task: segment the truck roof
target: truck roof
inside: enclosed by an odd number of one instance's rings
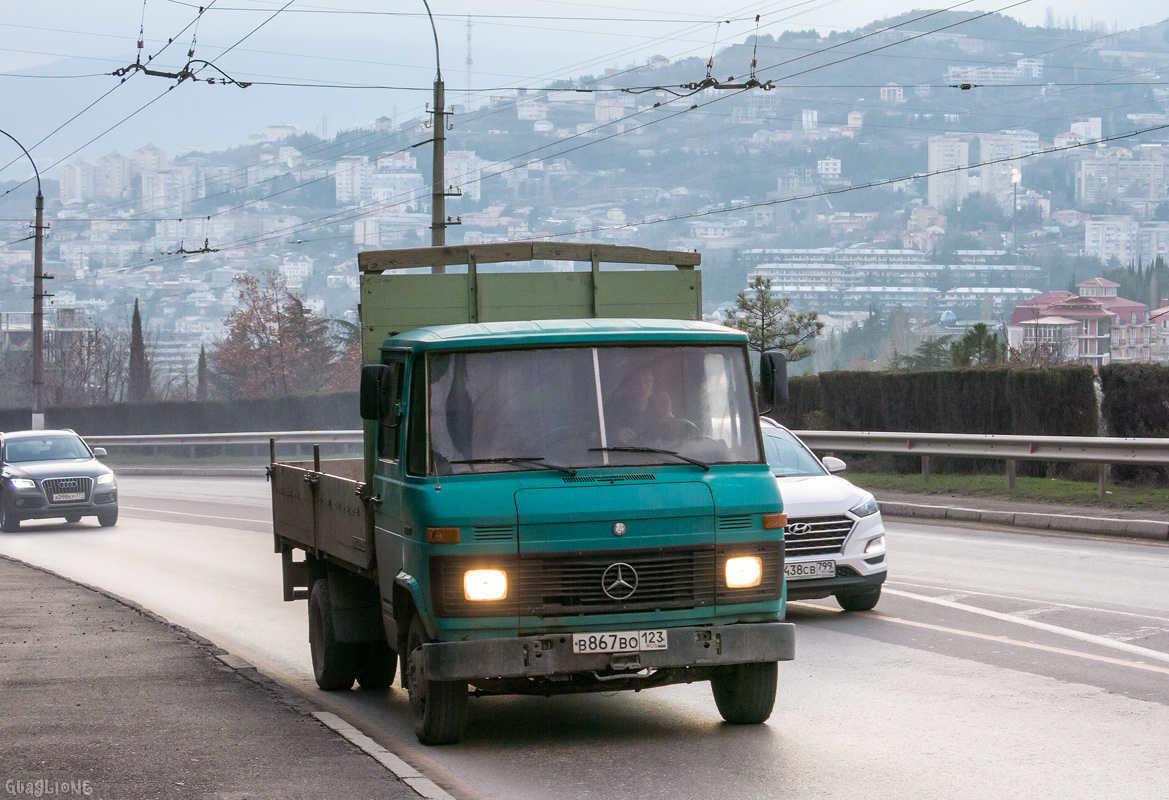
[[[741,345],[747,341],[746,334],[724,326],[698,321],[660,319],[602,318],[495,322],[433,326],[413,329],[386,340],[381,349],[390,350],[408,347],[415,350],[485,348],[563,344],[661,342],[685,344],[710,343]]]

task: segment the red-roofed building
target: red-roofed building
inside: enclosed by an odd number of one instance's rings
[[[1150,318],[1159,341],[1158,347],[1154,352],[1154,360],[1164,363],[1169,363],[1169,299],[1162,298],[1160,307],[1150,312]]]
[[[1046,292],[1017,306],[1007,327],[1009,345],[1024,354],[1053,345],[1051,338],[1058,329],[1060,337],[1067,338],[1070,320],[1077,324],[1077,345],[1074,349],[1062,339],[1057,348],[1060,353],[1076,353],[1071,360],[1098,368],[1111,362],[1134,362],[1141,363],[1169,359],[1147,305],[1117,296],[1120,284],[1098,277],[1076,284],[1081,294],[1075,295],[1065,291]]]

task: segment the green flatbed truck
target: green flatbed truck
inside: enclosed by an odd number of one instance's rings
[[[364,459],[271,465],[276,552],[282,555],[285,600],[308,599],[310,645],[316,682],[324,690],[389,687],[400,664],[418,738],[425,744],[455,743],[462,737],[469,694],[552,694],[641,689],[683,682],[710,681],[718,710],[730,723],[762,723],[772,714],[780,662],[794,658],[794,626],[785,622],[783,508],[777,485],[764,459],[745,335],[701,320],[699,254],[593,244],[502,243],[489,245],[368,252],[360,254],[363,355],[361,414],[366,423]],[[539,260],[590,261],[590,272],[479,272],[480,264]],[[444,274],[388,272],[402,268],[467,266]],[[661,265],[658,269],[599,269],[602,263]],[[779,376],[764,370],[768,392],[779,393]]]

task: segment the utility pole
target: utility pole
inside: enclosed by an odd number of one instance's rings
[[[19,146],[32,165],[37,183],[37,192],[35,208],[34,239],[34,278],[32,323],[33,397],[34,429],[37,421],[36,415],[43,415],[44,353],[43,317],[44,284],[43,261],[43,236],[45,228],[43,219],[44,203],[39,172],[30,154],[18,140],[6,131],[0,130],[6,136]],[[43,417],[40,421],[43,428]]]
[[[429,5],[428,0],[423,0],[431,23],[435,46],[436,60],[436,74],[433,93],[434,113],[433,128],[432,207],[432,246],[445,246],[446,242],[445,231],[446,227],[445,202],[446,194],[445,179],[445,88],[441,73],[438,36]],[[445,266],[432,266],[431,273],[445,273]]]

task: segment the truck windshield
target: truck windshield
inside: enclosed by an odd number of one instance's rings
[[[441,475],[535,469],[530,460],[573,469],[611,466],[686,465],[675,453],[700,464],[759,463],[763,460],[750,392],[752,386],[743,349],[729,346],[611,346],[444,353],[433,354],[429,361],[429,430],[432,473]]]

